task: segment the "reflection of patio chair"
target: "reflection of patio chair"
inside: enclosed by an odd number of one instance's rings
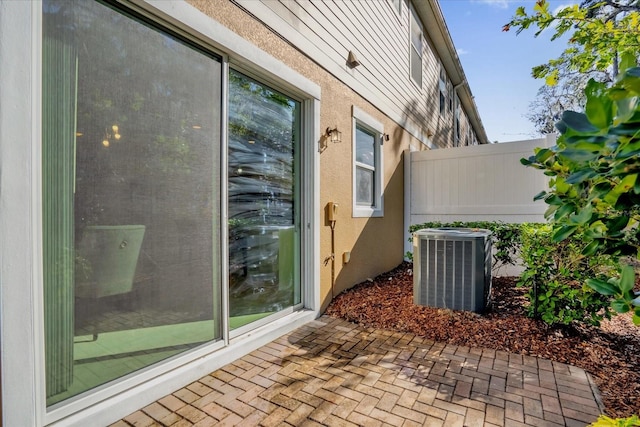
[[[76,248],[75,281],[75,298],[92,298],[93,299],[128,293],[133,290],[134,277],[145,230],[145,225],[125,225],[123,226],[88,226],[81,231],[81,236]],[[82,304],[75,307],[80,310],[77,314],[76,320],[85,317],[88,312],[84,315],[79,314],[91,309],[91,305]],[[93,327],[91,342],[98,339],[98,331]]]
[[[292,290],[294,265],[295,260],[294,239],[294,226],[261,225],[245,227],[238,235],[242,236],[232,240],[230,251],[229,286],[231,301],[231,316],[263,312],[268,301],[275,302],[281,302],[282,292],[289,294],[288,289]]]
[[[82,298],[97,298],[121,294],[132,291],[134,277],[145,230],[145,225],[125,225],[121,226],[89,226],[82,230],[82,234],[77,246],[75,285],[75,296]]]
[[[262,293],[266,291],[276,291],[278,286],[279,230],[278,226],[264,226],[257,226],[247,227],[242,230],[241,237],[234,240],[230,249],[232,260],[230,270],[230,290],[232,298],[247,294]]]

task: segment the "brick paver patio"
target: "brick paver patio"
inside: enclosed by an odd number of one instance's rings
[[[140,426],[280,426],[285,425],[328,426],[584,426],[595,421],[602,408],[597,390],[584,370],[556,362],[498,351],[440,344],[409,334],[362,328],[341,320],[324,316],[138,411],[115,423],[111,427]]]

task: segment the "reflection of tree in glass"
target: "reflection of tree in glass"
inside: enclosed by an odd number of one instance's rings
[[[232,70],[229,79],[229,147],[228,154],[229,234],[230,248],[229,277],[232,315],[277,311],[293,304],[292,282],[279,272],[281,251],[287,251],[287,236],[293,236],[295,183],[294,174],[295,142],[298,130],[299,103],[292,100]],[[285,258],[294,257],[288,253]]]
[[[211,132],[214,127],[214,117],[207,113],[211,108],[211,81],[203,80],[209,71],[210,59],[168,36],[118,13],[110,13],[101,5],[76,7],[76,2],[61,0],[47,2],[44,12],[67,17],[65,22],[74,22],[71,29],[67,23],[64,30],[73,33],[78,55],[77,80],[78,91],[77,108],[77,215],[94,223],[119,222],[118,213],[122,208],[114,199],[114,193],[129,193],[132,186],[145,193],[172,193],[185,206],[189,205],[193,194],[187,187],[198,186],[209,187],[211,172],[195,174],[211,167]],[[117,138],[113,129],[115,124],[118,130]],[[154,178],[141,183],[143,177]]]
[[[236,72],[231,72],[229,92],[229,184],[230,218],[247,223],[262,223],[291,224],[293,220],[293,167],[295,126],[298,103]]]

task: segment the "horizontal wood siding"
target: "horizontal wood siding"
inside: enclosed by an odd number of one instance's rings
[[[418,128],[423,135],[432,135],[431,140],[439,147],[453,146],[453,116],[447,111],[443,117],[439,112],[438,80],[440,69],[440,63],[428,34],[429,28],[424,28],[425,42],[423,52],[423,80],[421,89],[412,81],[410,74],[409,3],[403,2],[400,15],[389,0],[367,1],[299,0],[235,0],[238,4],[268,24],[277,16],[288,25],[271,28],[346,84],[358,82],[350,85],[377,108],[404,126],[408,116],[412,128]],[[345,64],[349,51],[354,51],[361,64],[352,70]],[[265,16],[266,10],[275,16]]]

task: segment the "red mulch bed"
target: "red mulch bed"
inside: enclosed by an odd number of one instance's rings
[[[610,321],[604,321],[600,328],[577,325],[565,327],[551,327],[541,321],[526,317],[525,306],[529,303],[524,296],[524,289],[515,287],[516,277],[493,277],[492,305],[486,313],[481,314],[413,305],[413,277],[410,263],[403,263],[395,269],[354,287],[338,295],[328,307],[326,314],[365,326],[413,333],[435,341],[457,345],[489,348],[544,358],[581,367],[591,374],[599,389],[608,415],[614,417],[626,417],[640,413],[640,327],[634,326],[629,315],[618,315]]]

